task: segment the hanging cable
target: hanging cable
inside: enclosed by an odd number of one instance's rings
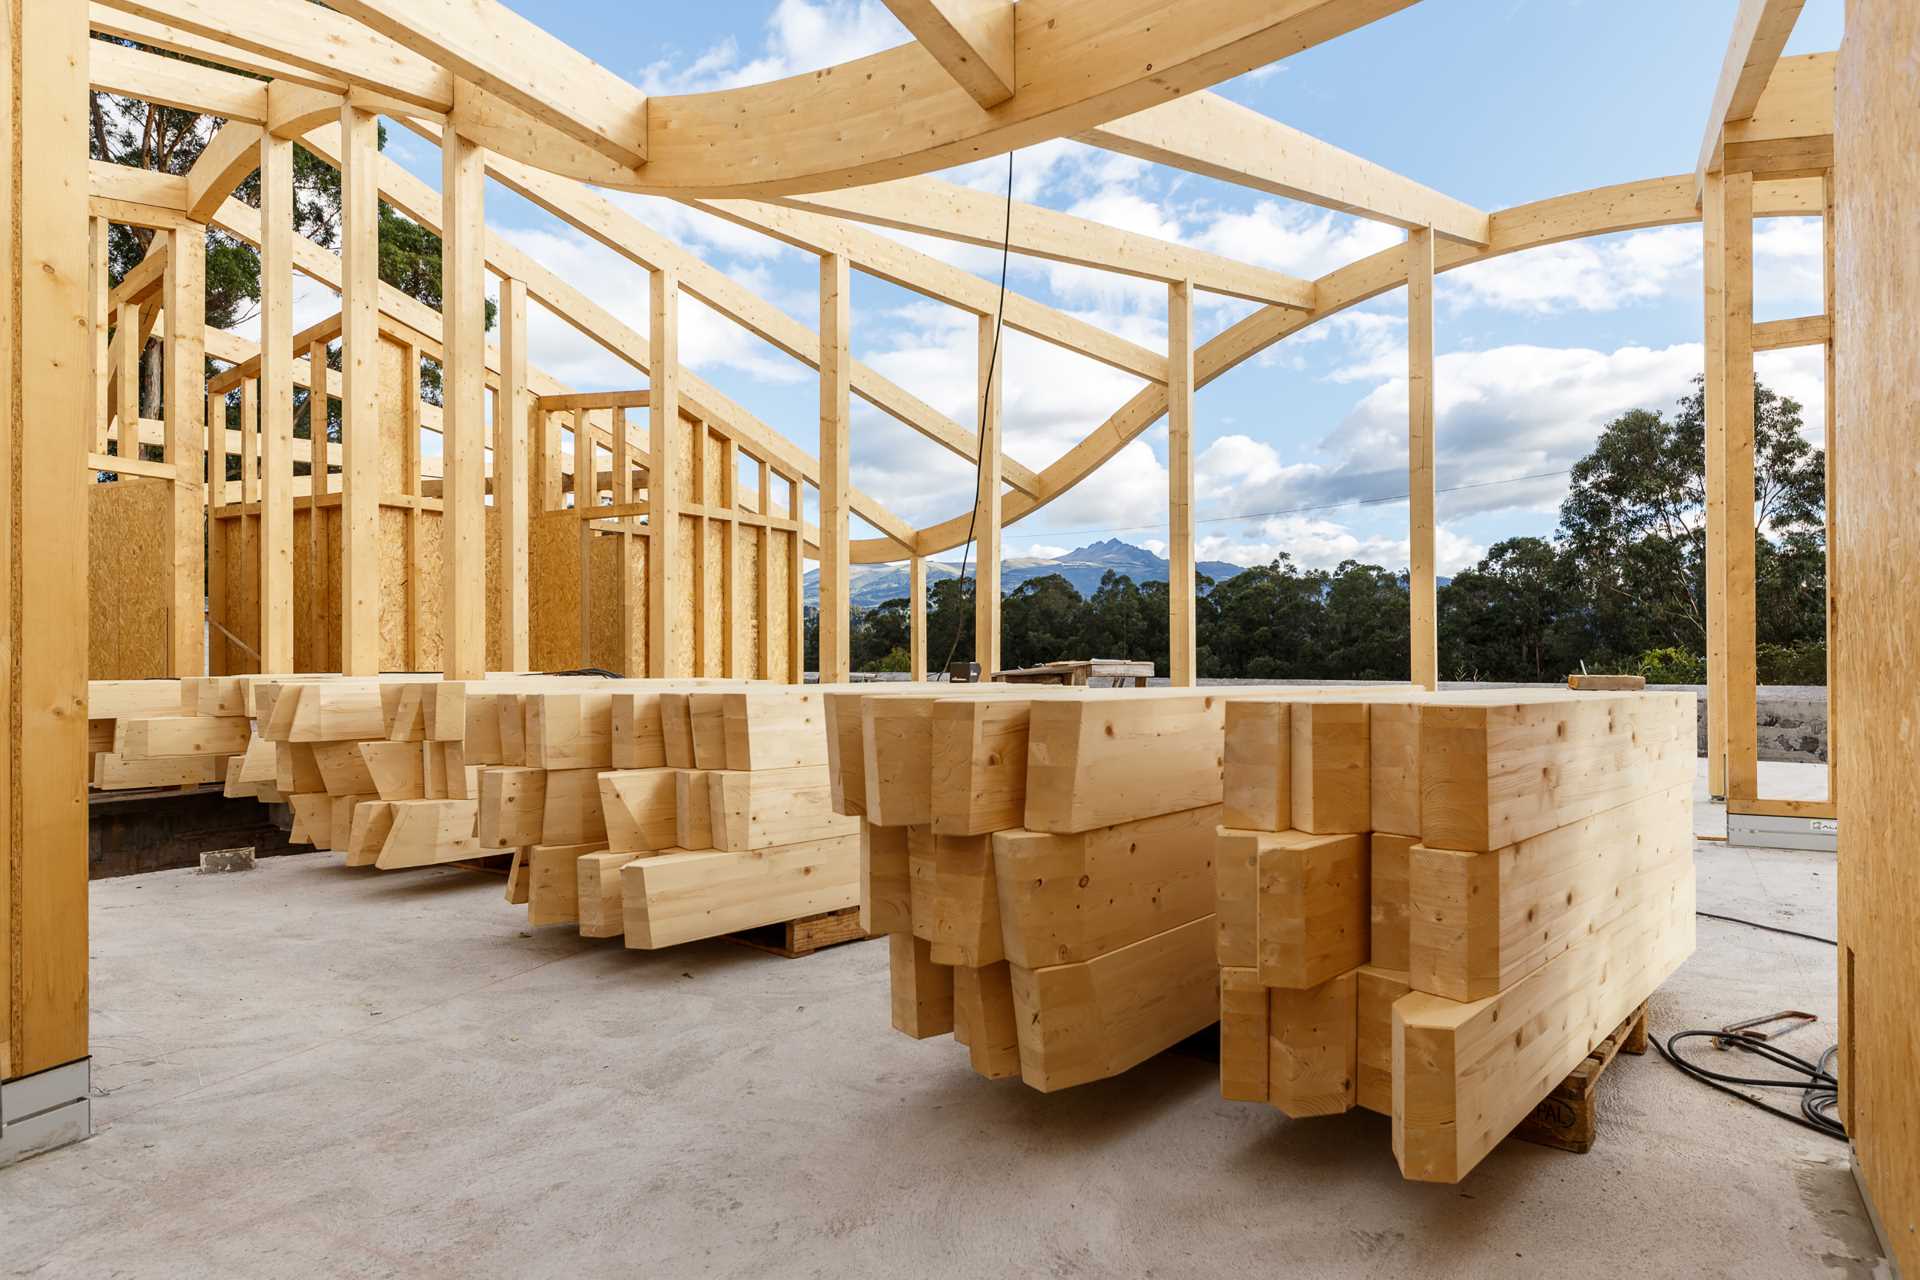
[[[986,423],[1002,330],[1010,248],[1013,195],[1014,153],[1009,150],[1003,251],[993,336],[983,380],[976,446],[976,499],[972,508],[957,581],[964,583],[978,516],[986,455]],[[949,677],[963,627],[957,620],[953,637],[940,671]],[[980,608],[976,571],[975,616]]]

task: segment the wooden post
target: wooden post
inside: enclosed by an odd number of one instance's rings
[[[5,228],[5,265],[0,278],[0,462],[0,565],[4,565],[6,611],[25,625],[9,629],[10,661],[0,665],[3,728],[13,764],[0,781],[0,1078],[8,1081],[79,1060],[88,1054],[87,695],[88,629],[85,461],[97,425],[89,420],[88,247],[88,30],[85,6],[30,0],[6,0],[0,12],[0,72],[9,82],[0,100],[0,226]]]
[[[107,426],[111,408],[107,403],[108,385],[111,370],[109,360],[109,307],[110,291],[108,255],[110,225],[105,218],[95,217],[89,219],[89,322],[92,339],[92,394],[90,406],[90,419],[94,452],[106,454]]]
[[[1730,805],[1757,798],[1755,490],[1755,397],[1753,345],[1752,206],[1753,174],[1737,171],[1724,176],[1726,378],[1724,382],[1726,444],[1726,565],[1727,795]]]
[[[487,671],[485,490],[486,341],[485,324],[485,150],[450,128],[442,135],[443,269],[443,489],[441,625],[443,669],[448,679],[479,679]]]
[[[340,668],[344,675],[375,676],[381,668],[379,532],[380,450],[378,344],[378,181],[377,122],[374,115],[349,103],[341,110],[342,380],[342,493],[339,532],[341,625]]]
[[[757,463],[757,501],[763,522],[757,542],[756,579],[756,636],[754,677],[763,680],[770,679],[772,654],[771,635],[772,605],[771,574],[773,530],[771,524],[773,516],[770,466],[763,457]]]
[[[140,416],[140,371],[142,344],[139,340],[141,307],[137,303],[123,302],[116,311],[116,332],[123,336],[119,346],[120,352],[112,411],[117,419],[119,456],[138,459],[140,453],[139,446],[138,423]]]
[[[1840,716],[1836,653],[1840,635],[1841,584],[1839,580],[1839,562],[1834,550],[1840,527],[1837,497],[1836,451],[1837,441],[1836,335],[1838,327],[1836,289],[1836,189],[1833,169],[1829,169],[1823,177],[1823,275],[1824,309],[1828,322],[1827,339],[1824,345],[1825,397],[1825,502],[1826,524],[1825,551],[1827,604],[1827,801],[1838,805],[1838,749]]]
[[[1001,364],[996,354],[995,318],[983,314],[978,321],[978,370],[981,413],[978,440],[980,453],[979,480],[976,493],[975,658],[985,679],[1000,666],[1002,455],[1001,422]]]
[[[528,341],[527,291],[524,280],[503,279],[499,296],[501,386],[495,402],[494,490],[496,514],[500,527],[500,576],[497,602],[504,640],[501,662],[506,671],[525,671],[530,665],[529,567],[530,535]]]
[[[173,231],[164,278],[166,325],[164,408],[167,462],[172,463],[172,597],[168,671],[181,677],[205,674],[205,459],[205,229],[196,223]],[[138,421],[130,433],[138,454]]]
[[[736,441],[730,436],[721,436],[720,441],[721,472],[719,479],[719,500],[726,517],[721,527],[721,581],[718,587],[722,604],[722,636],[720,648],[720,676],[738,679],[742,674],[742,656],[739,641],[739,599],[737,561],[739,546],[738,478],[739,462]]]
[[[1704,373],[1704,453],[1706,594],[1707,738],[1708,786],[1710,797],[1725,797],[1728,747],[1727,656],[1727,499],[1725,220],[1725,177],[1717,170],[1707,173],[1703,189]]]
[[[1437,688],[1437,604],[1434,451],[1434,324],[1433,301],[1434,247],[1431,227],[1408,231],[1406,252],[1408,258],[1409,458],[1409,569],[1411,680],[1430,690]]]
[[[642,612],[643,602],[633,585],[634,528],[636,521],[631,515],[617,518],[615,534],[619,569],[616,587],[619,615],[619,669],[624,673],[637,673],[645,670],[644,644],[647,633],[637,624]],[[610,431],[612,438],[612,501],[617,505],[625,505],[634,501],[630,431],[624,408],[614,407],[611,411]]]
[[[917,555],[910,559],[910,644],[910,679],[917,681],[927,679],[928,642],[927,631],[927,591],[925,558]]]
[[[676,436],[680,432],[678,392],[679,281],[676,271],[660,268],[651,275],[649,435],[647,674],[658,679],[683,673],[687,657],[686,646],[674,623],[677,602],[685,595],[687,576],[680,520],[682,482]]]
[[[409,501],[405,513],[405,552],[406,558],[405,633],[408,670],[419,671],[427,666],[424,650],[425,629],[423,622],[429,610],[435,607],[437,585],[426,582],[423,516],[419,499],[422,493],[421,411],[422,361],[420,349],[410,341],[404,345],[401,417],[404,439],[401,489]],[[443,374],[443,392],[449,386]]]
[[[260,283],[261,504],[258,528],[259,576],[259,668],[264,674],[293,672],[293,317],[292,313],[293,143],[264,133],[260,145],[261,224]],[[214,481],[224,483],[224,467]]]
[[[1190,687],[1197,683],[1196,592],[1193,495],[1193,400],[1194,396],[1192,282],[1179,282],[1168,286],[1168,362],[1169,584],[1169,674],[1173,686]]]
[[[240,432],[241,448],[240,500],[243,505],[257,505],[259,494],[259,406],[260,384],[258,378],[245,378],[241,384],[241,419]],[[257,512],[248,518],[257,520]]]
[[[788,510],[795,527],[790,543],[786,602],[789,620],[787,666],[790,684],[805,684],[803,592],[805,565],[805,528],[802,480],[797,477],[789,478]]]
[[[820,461],[819,674],[822,683],[845,681],[850,674],[849,559],[850,282],[849,265],[844,256],[829,253],[820,259],[819,457]]]

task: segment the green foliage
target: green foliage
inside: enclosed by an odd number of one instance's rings
[[[1797,685],[1824,686],[1827,682],[1827,645],[1822,641],[1788,645],[1761,643],[1756,647],[1756,670],[1758,682],[1763,685]]]
[[[1703,684],[1706,679],[1706,664],[1703,656],[1682,649],[1669,647],[1646,651],[1637,660],[1635,673],[1643,676],[1650,685],[1688,685]]]

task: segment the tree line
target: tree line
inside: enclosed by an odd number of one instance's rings
[[[1657,683],[1700,683],[1706,675],[1705,401],[1698,378],[1672,414],[1636,408],[1607,423],[1593,449],[1574,466],[1553,534],[1505,539],[1438,590],[1438,642],[1443,680],[1556,681],[1575,670],[1640,673]],[[1409,678],[1407,573],[1349,560],[1330,570],[1302,568],[1284,554],[1218,583],[1202,576],[1196,611],[1199,673],[1209,678],[1403,680]],[[1824,452],[1805,441],[1800,404],[1758,384],[1755,391],[1756,638],[1762,684],[1825,684]],[[1002,607],[1002,666],[1091,657],[1151,660],[1165,676],[1169,649],[1167,584],[1109,572],[1089,597],[1056,574],[1031,579],[1006,595]],[[909,602],[902,597],[852,614],[851,658],[856,671],[907,671]],[[930,665],[973,659],[973,580],[948,578],[932,585],[927,605]],[[809,617],[808,659],[817,670],[817,620]]]

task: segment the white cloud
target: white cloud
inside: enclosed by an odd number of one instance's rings
[[[1545,246],[1461,267],[1442,276],[1438,296],[1457,307],[1476,305],[1515,312],[1610,311],[1688,290],[1697,294],[1700,286],[1701,233],[1696,225],[1654,229]]]
[[[649,94],[693,93],[756,84],[838,64],[908,42],[912,38],[885,7],[876,0],[780,0],[768,20],[766,38],[760,55],[745,59],[736,41],[729,36],[687,61],[669,57],[642,68],[637,83]]]
[[[1409,560],[1409,538],[1357,532],[1340,522],[1324,517],[1291,516],[1267,519],[1239,534],[1203,533],[1196,541],[1196,556],[1201,559],[1224,561],[1246,567],[1267,564],[1281,554],[1287,554],[1301,568],[1331,570],[1347,559],[1391,569],[1405,569]],[[1442,576],[1451,576],[1479,561],[1485,549],[1441,524],[1435,528],[1436,571]]]
[[[1436,361],[1436,482],[1439,487],[1476,486],[1440,496],[1441,513],[1455,516],[1501,510],[1554,511],[1567,486],[1561,473],[1590,449],[1605,423],[1630,408],[1643,407],[1669,412],[1702,365],[1698,344],[1680,344],[1660,350],[1630,347],[1611,352],[1518,345],[1444,355]],[[1196,500],[1208,514],[1292,512],[1331,504],[1395,499],[1406,493],[1407,385],[1403,370],[1377,382],[1318,447],[1327,460],[1288,461],[1270,444],[1241,434],[1218,437],[1196,460]]]
[[[1262,199],[1249,209],[1224,209],[1207,212],[1205,227],[1192,238],[1196,245],[1242,261],[1309,278],[1319,277],[1334,269],[1402,242],[1405,233],[1388,225],[1289,202]]]

